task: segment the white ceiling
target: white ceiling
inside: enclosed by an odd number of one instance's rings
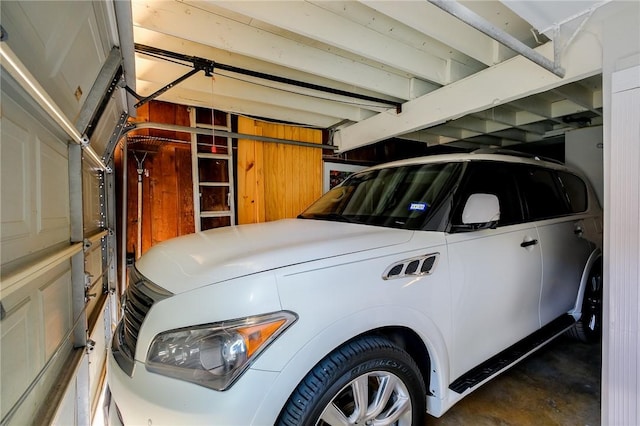
[[[216,62],[212,78],[201,71],[161,94],[158,99],[181,104],[210,107],[238,114],[335,130],[333,143],[346,150],[393,138],[420,141],[430,145],[447,144],[467,148],[538,143],[580,126],[602,124],[601,61],[583,27],[603,2],[586,1],[564,2],[530,2],[469,1],[459,2],[497,31],[506,33],[553,61],[555,51],[566,74],[562,79],[425,0],[399,1],[147,1],[131,0],[135,43]],[[136,53],[136,92],[145,97],[190,71],[193,63]],[[389,101],[385,103],[306,88],[221,69],[232,67]]]

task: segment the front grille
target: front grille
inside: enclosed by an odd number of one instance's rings
[[[112,345],[112,349],[115,357],[121,367],[130,375],[132,374],[137,343],[140,329],[147,315],[153,304],[173,294],[159,287],[152,283],[140,274],[134,267],[129,270],[129,284],[125,292],[123,303],[123,317],[116,331]]]
[[[122,348],[126,355],[132,358],[135,356],[135,350],[138,338],[138,334],[144,320],[150,308],[155,301],[144,293],[144,280],[136,283],[131,283],[127,289],[125,295],[125,300],[123,320],[122,333],[123,343]]]

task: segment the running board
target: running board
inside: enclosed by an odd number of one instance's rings
[[[570,315],[566,314],[556,319],[517,343],[494,356],[466,373],[454,381],[448,388],[460,394],[469,389],[482,382],[491,376],[513,364],[535,349],[572,327],[575,323],[575,319]]]

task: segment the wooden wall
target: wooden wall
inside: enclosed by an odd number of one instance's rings
[[[129,133],[129,145],[126,168],[127,178],[127,253],[135,253],[139,244],[141,255],[156,243],[195,231],[193,204],[191,134],[151,129],[145,129]],[[239,139],[236,157],[237,176],[236,187],[238,224],[262,222],[295,217],[322,194],[322,149],[295,146]],[[322,144],[322,131],[270,123],[239,117],[237,132]],[[165,123],[190,126],[189,109],[185,106],[153,101],[139,108],[136,121]],[[140,245],[137,240],[138,175],[136,157],[141,160],[146,153],[142,183],[142,236]],[[117,173],[122,173],[122,150],[116,150],[116,160],[119,164]]]
[[[322,194],[322,149],[247,140],[239,140],[237,159],[237,208],[239,224],[262,222],[295,217]],[[238,133],[316,143],[322,143],[322,131],[263,122],[242,117],[238,117]]]
[[[193,192],[191,158],[190,134],[152,129],[145,129],[129,133],[129,143],[127,167],[127,253],[135,253],[137,245],[137,232],[138,178],[136,157],[141,160],[146,154],[143,166],[144,171],[142,181],[142,227],[141,254],[157,243],[178,236],[194,232]],[[155,101],[139,107],[136,121],[166,123],[190,126],[188,107],[184,106]],[[150,140],[144,140],[144,137],[154,137]]]

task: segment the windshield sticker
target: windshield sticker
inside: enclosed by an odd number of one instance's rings
[[[426,211],[428,204],[424,202],[411,202],[409,209],[411,211]]]

